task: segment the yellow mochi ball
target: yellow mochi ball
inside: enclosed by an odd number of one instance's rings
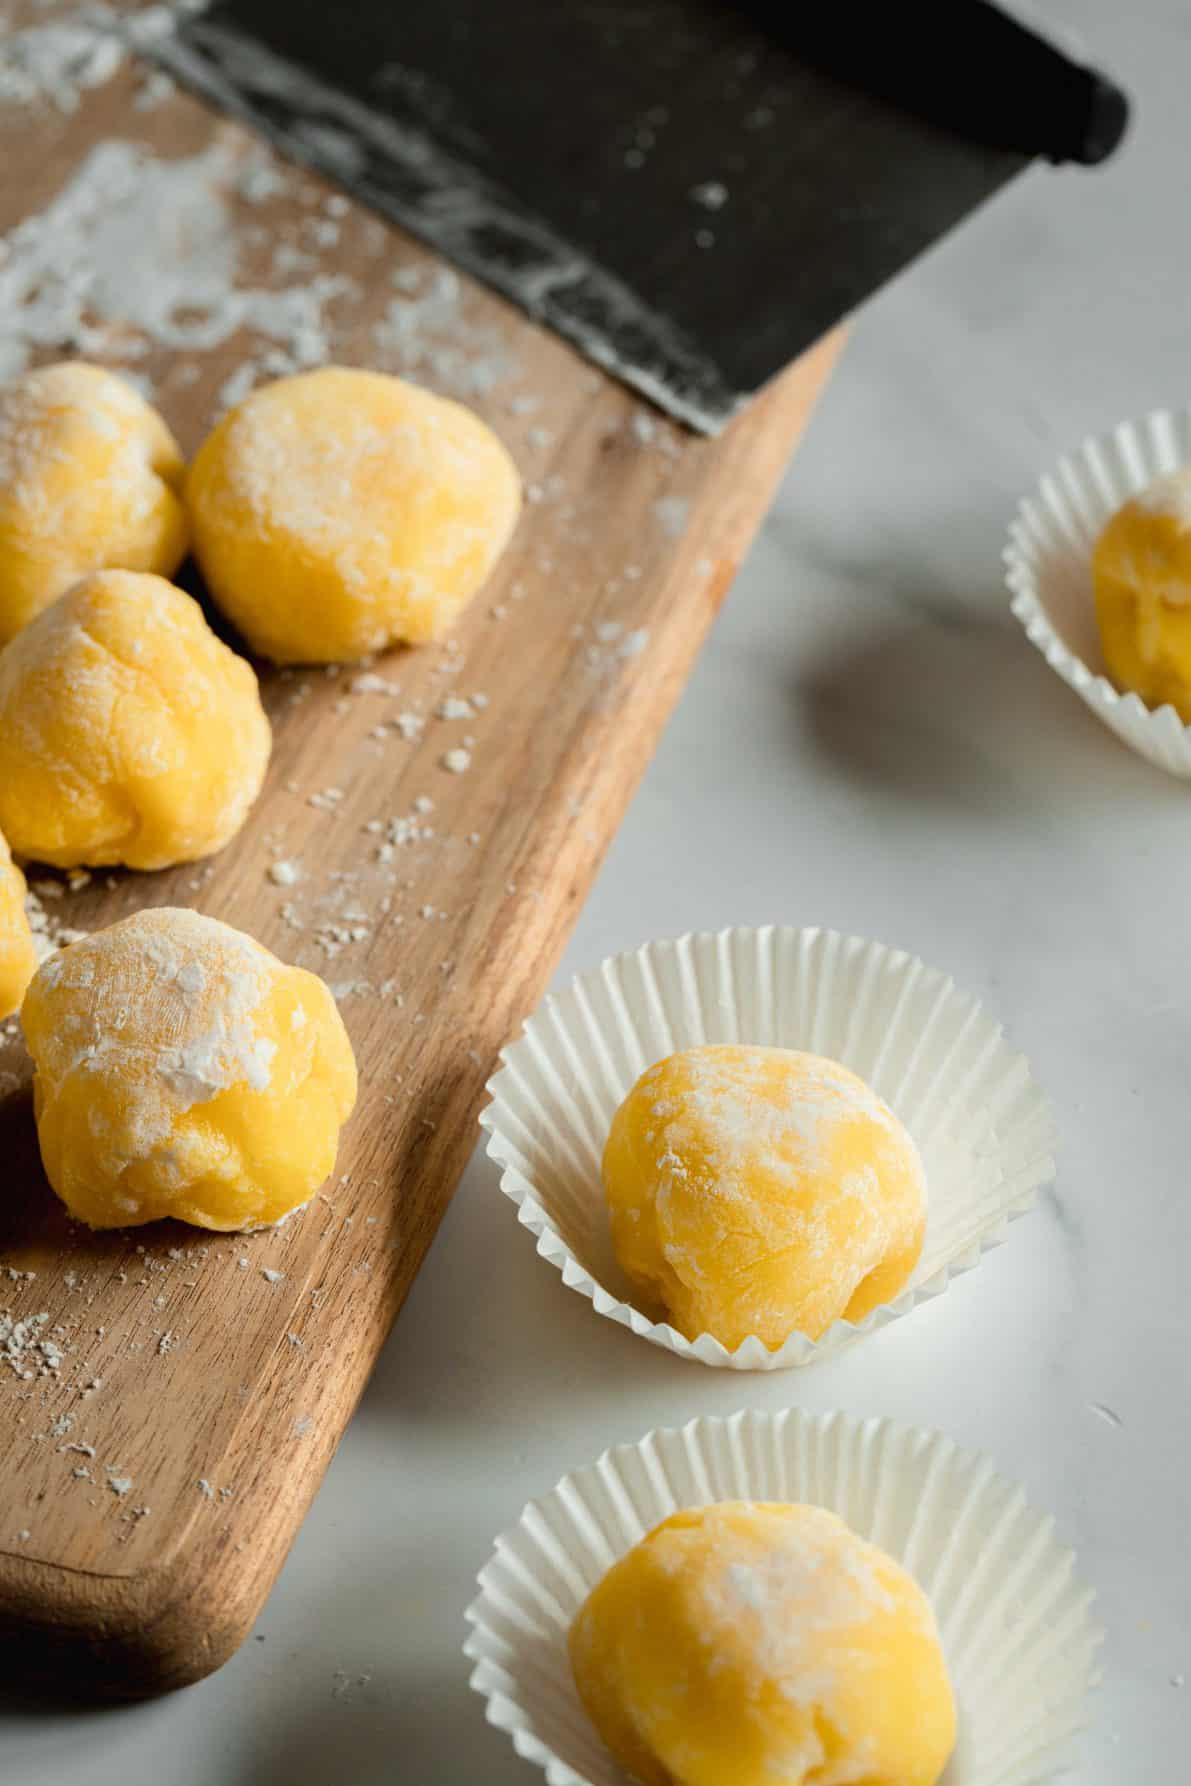
[[[334,1000],[319,977],[279,961],[251,937],[195,911],[165,907],[142,911],[54,954],[41,966],[26,995],[20,1021],[35,1065],[34,1102],[42,1159],[50,1183],[72,1214],[94,1228],[130,1226],[170,1217],[215,1230],[246,1230],[274,1223],[310,1199],[334,1167],[340,1128],[354,1105],[357,1081],[352,1049]]]
[[[1184,722],[1191,724],[1191,470],[1191,466],[1157,480],[1120,508],[1108,521],[1093,550],[1092,571],[1098,623],[1107,671],[1121,689],[1137,693],[1150,707],[1171,703]]]
[[[570,1657],[579,1695],[603,1740],[626,1769],[646,1786],[936,1786],[955,1743],[955,1708],[932,1610],[920,1588],[897,1563],[821,1507],[776,1503],[725,1502],[672,1515],[614,1565],[585,1601],[570,1630]]]
[[[796,1330],[816,1339],[840,1316],[856,1322],[902,1289],[920,1255],[926,1221],[925,1179],[915,1145],[889,1108],[855,1075],[832,1060],[779,1048],[727,1044],[693,1047],[653,1065],[639,1078],[614,1117],[603,1158],[603,1179],[616,1255],[633,1284],[689,1339],[707,1331],[731,1350],[752,1334],[776,1349]]]
[[[465,407],[385,374],[332,367],[279,380],[251,394],[216,427],[196,457],[185,488],[197,555],[210,591],[255,650],[281,662],[347,661],[400,641],[418,643],[441,636],[483,582],[512,532],[519,511],[519,483],[514,463],[496,436]]]
[[[241,826],[263,783],[272,737],[252,667],[214,636],[195,600],[161,578],[143,573],[103,572],[83,580],[44,612],[0,652],[0,824],[17,854],[63,867],[122,864],[145,871],[195,859],[222,848]]]
[[[6,1018],[18,1009],[27,986],[36,971],[38,958],[25,906],[26,883],[24,877],[13,861],[5,838],[0,834],[0,1019]]]
[[[172,574],[186,553],[188,534],[180,492],[185,468],[178,445],[162,419],[129,382],[97,366],[72,361],[38,368],[0,388],[0,646],[86,573],[109,567]]]

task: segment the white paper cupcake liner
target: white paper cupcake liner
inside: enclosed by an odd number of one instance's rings
[[[943,1435],[878,1421],[789,1410],[781,1413],[742,1412],[727,1419],[702,1418],[605,1453],[596,1464],[565,1478],[501,1537],[479,1577],[480,1594],[469,1609],[465,1653],[475,1664],[470,1683],[486,1699],[488,1721],[508,1732],[519,1755],[545,1769],[549,1786],[624,1786],[625,1777],[594,1731],[574,1688],[566,1647],[567,1629],[588,1592],[619,1557],[673,1511],[725,1499],[809,1502],[834,1510],[853,1529],[898,1559],[917,1580],[933,1604],[958,1705],[960,1734],[945,1786],[1041,1786],[1062,1771],[1066,1746],[1083,1721],[1085,1696],[1097,1678],[1096,1652],[1102,1636],[1090,1612],[1092,1595],[1076,1577],[1074,1556],[1057,1542],[1052,1521],[1029,1507],[1021,1490],[995,1473],[989,1459],[959,1449]]]
[[[488,1154],[502,1166],[501,1185],[542,1254],[601,1314],[683,1358],[743,1370],[799,1366],[903,1315],[974,1265],[1053,1176],[1053,1125],[1047,1102],[993,1020],[948,978],[901,951],[822,930],[767,927],[686,936],[608,960],[530,1018],[521,1037],[503,1051],[481,1122],[490,1132]],[[798,1333],[774,1351],[753,1335],[731,1352],[706,1332],[692,1341],[638,1309],[613,1250],[600,1173],[602,1150],[615,1110],[643,1069],[686,1045],[725,1040],[806,1049],[842,1061],[871,1085],[907,1126],[923,1157],[928,1182],[928,1225],[922,1257],[905,1291],[857,1325],[840,1319],[816,1342]]]
[[[1113,512],[1153,479],[1191,461],[1191,410],[1158,411],[1139,421],[1123,423],[1111,433],[1087,441],[1041,480],[1037,492],[1020,503],[1004,554],[1013,612],[1047,662],[1113,732],[1149,761],[1179,777],[1191,778],[1191,732],[1170,704],[1151,710],[1135,692],[1121,693],[1105,674],[1095,613],[1090,561],[1096,538]]]

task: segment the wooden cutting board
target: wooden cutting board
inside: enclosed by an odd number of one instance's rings
[[[77,892],[32,873],[52,923],[91,931],[148,904],[189,904],[250,931],[281,956],[318,970],[335,986],[362,1071],[359,1103],[324,1195],[281,1230],[257,1237],[217,1236],[171,1224],[96,1236],[67,1221],[39,1170],[26,1056],[14,1022],[0,1029],[0,1311],[45,1322],[0,1342],[0,1649],[6,1670],[76,1693],[137,1697],[193,1681],[224,1662],[245,1636],[279,1569],[476,1140],[475,1120],[497,1051],[538,999],[609,841],[837,351],[825,341],[777,381],[715,442],[684,435],[483,290],[455,279],[414,243],[272,157],[243,132],[127,65],[68,114],[40,106],[0,121],[0,229],[51,212],[12,239],[0,276],[33,267],[20,296],[30,316],[62,314],[61,334],[41,322],[37,360],[84,352],[145,377],[188,452],[196,447],[246,361],[270,371],[317,357],[398,369],[469,399],[510,444],[527,480],[525,520],[499,572],[447,646],[391,654],[365,671],[261,672],[276,743],[266,789],[243,834],[213,862],[156,875],[102,875]],[[140,295],[140,254],[146,290],[191,263],[198,296],[163,320]],[[203,269],[215,266],[254,294],[236,328],[211,292]],[[144,144],[149,183],[122,193],[111,144]],[[177,225],[201,168],[214,196]],[[470,768],[450,774],[441,761],[454,746],[470,750]],[[448,697],[471,702],[471,717],[436,717]],[[28,317],[9,309],[0,340],[15,340]],[[58,266],[73,229],[81,272]],[[88,286],[94,256],[108,269]],[[129,302],[136,327],[112,311]]]

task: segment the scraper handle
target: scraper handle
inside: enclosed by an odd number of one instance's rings
[[[918,0],[863,8],[859,16],[848,5],[766,5],[763,0],[745,0],[745,5],[770,36],[799,57],[842,80],[981,144],[1059,163],[1098,164],[1120,144],[1128,122],[1129,102],[1123,90],[1104,74],[1070,58],[987,0]]]

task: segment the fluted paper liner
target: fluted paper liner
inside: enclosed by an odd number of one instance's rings
[[[1050,666],[1115,734],[1149,761],[1179,777],[1191,779],[1191,731],[1169,703],[1153,710],[1135,693],[1119,691],[1105,674],[1094,605],[1091,560],[1094,543],[1111,514],[1153,479],[1191,462],[1191,410],[1156,412],[1139,421],[1123,423],[1108,435],[1088,440],[1042,480],[1035,494],[1021,502],[1005,549],[1006,578],[1013,595],[1012,610]]]
[[[1077,1579],[1074,1556],[1056,1540],[1052,1521],[1030,1507],[1020,1489],[996,1473],[986,1457],[961,1450],[943,1435],[880,1421],[788,1410],[780,1413],[743,1412],[726,1419],[702,1418],[611,1451],[526,1508],[481,1572],[465,1652],[475,1664],[470,1683],[485,1697],[489,1722],[508,1732],[520,1756],[544,1768],[549,1786],[624,1786],[625,1777],[597,1736],[577,1697],[566,1651],[566,1632],[583,1599],[610,1566],[658,1522],[676,1510],[724,1499],[805,1501],[829,1508],[910,1570],[933,1604],[958,1705],[960,1735],[944,1786],[1042,1786],[1060,1774],[1070,1737],[1080,1726],[1102,1636],[1090,1612],[1092,1595]]]
[[[543,1256],[603,1315],[682,1357],[740,1369],[774,1369],[803,1364],[903,1315],[973,1266],[1053,1175],[1053,1127],[1047,1102],[993,1020],[945,976],[904,952],[823,930],[768,927],[692,935],[610,959],[541,1007],[502,1056],[481,1121],[490,1132],[488,1152],[502,1167],[501,1184]],[[856,1325],[840,1319],[816,1343],[798,1333],[774,1351],[753,1335],[731,1352],[706,1332],[692,1341],[640,1309],[614,1255],[600,1175],[602,1150],[615,1110],[640,1073],[654,1061],[684,1046],[725,1040],[806,1049],[841,1061],[874,1087],[910,1131],[923,1157],[928,1183],[928,1224],[922,1257],[905,1291]]]

